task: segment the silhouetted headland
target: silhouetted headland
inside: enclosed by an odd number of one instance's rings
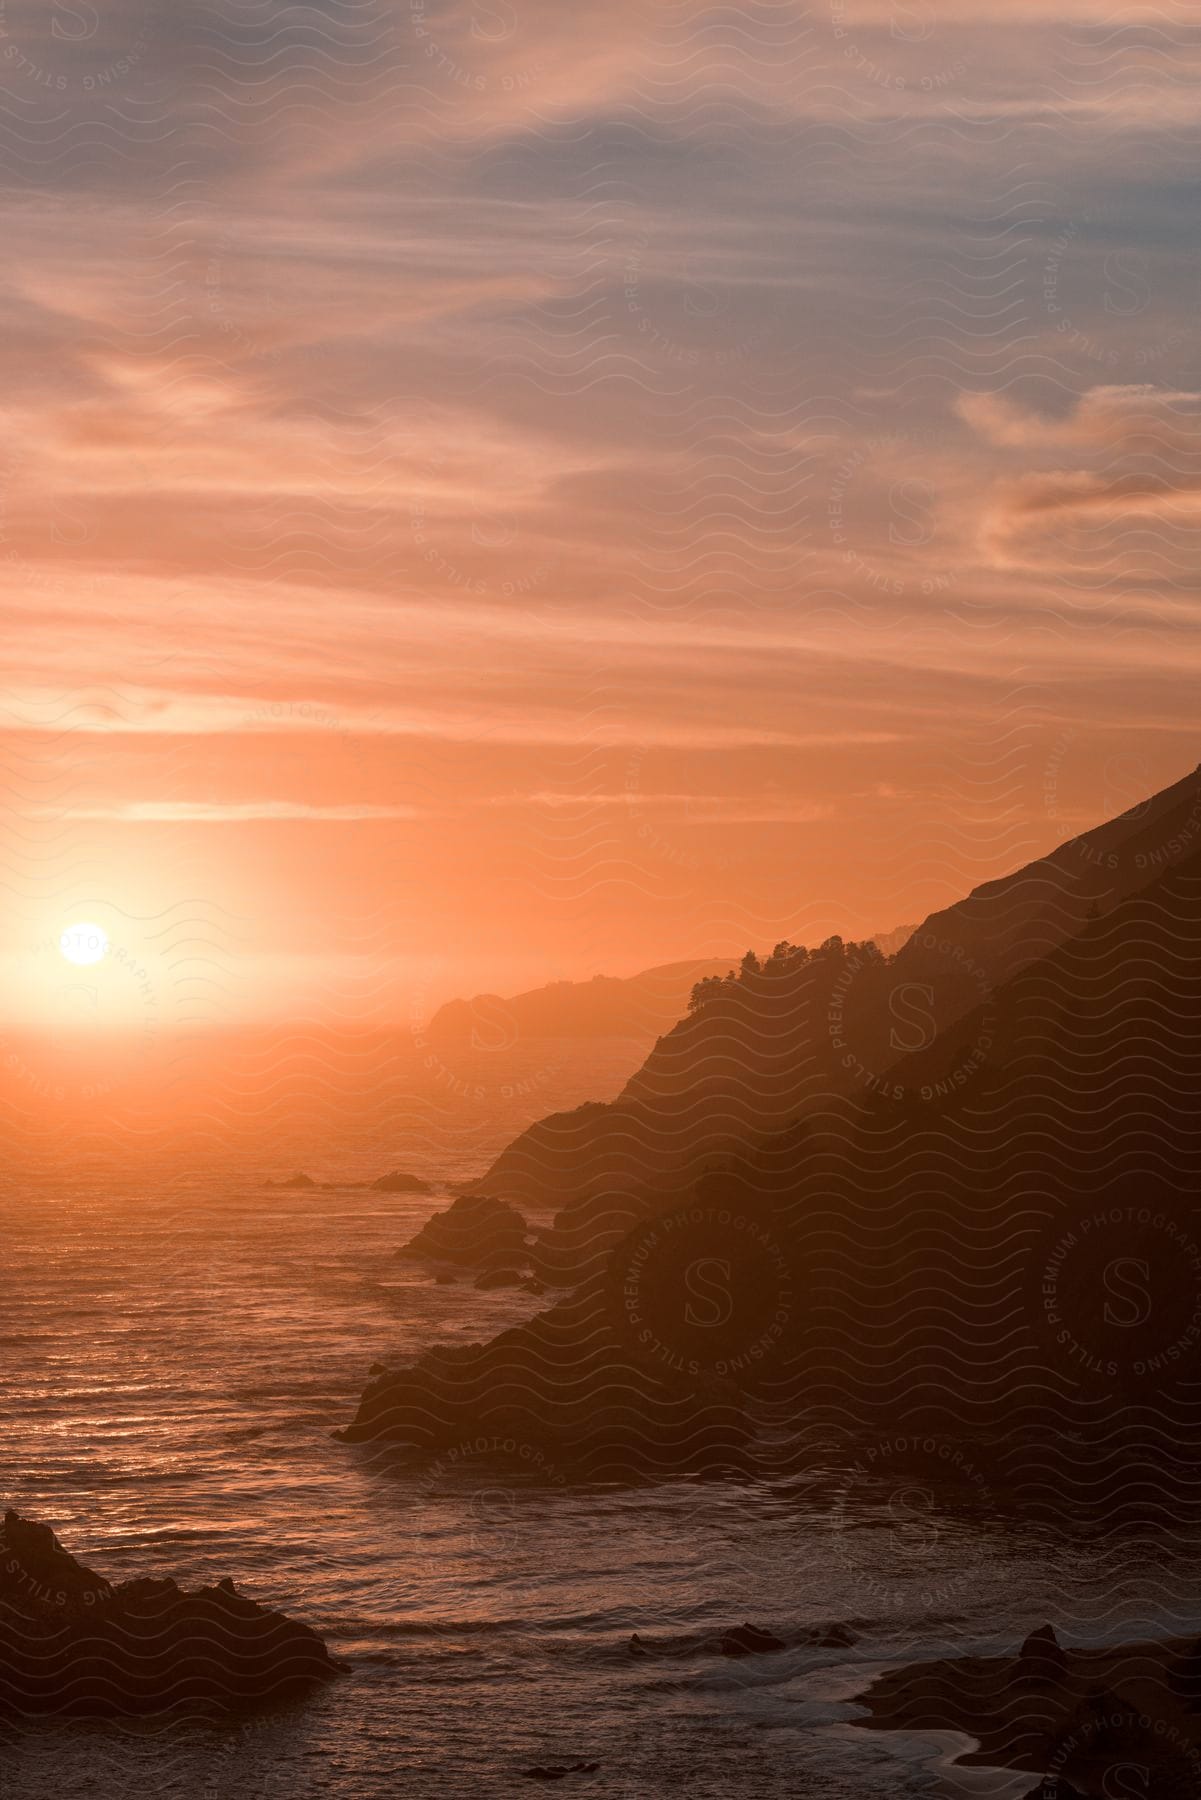
[[[347,1437],[436,1449],[481,1432],[518,1445],[536,1444],[563,1466],[634,1479],[663,1472],[717,1474],[765,1462],[776,1471],[861,1461],[867,1487],[902,1463],[963,1514],[1048,1509],[1063,1519],[1146,1511],[1129,1481],[1154,1482],[1165,1517],[1197,1510],[1190,1449],[1201,1423],[1195,1378],[1201,1333],[1201,1153],[1194,1099],[1201,1077],[1201,780],[1196,776],[926,921],[894,957],[833,938],[812,951],[788,945],[697,992],[690,1016],[659,1044],[618,1102],[551,1119],[525,1133],[478,1186],[491,1200],[563,1193],[561,1210],[532,1246],[540,1275],[574,1290],[550,1309],[483,1345],[440,1349],[369,1385]],[[1096,1305],[1117,1268],[1148,1286],[1154,1304]]]
[[[587,981],[559,981],[509,997],[488,993],[447,1002],[429,1019],[420,1036],[441,1049],[492,1049],[506,1046],[518,1039],[597,1037],[610,1036],[649,1039],[670,1028],[684,1010],[691,987],[707,976],[725,974],[730,959],[685,961],[654,967],[631,977],[597,976]]]

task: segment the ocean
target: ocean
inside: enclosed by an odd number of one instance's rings
[[[467,1159],[461,1132],[323,1146],[311,1131],[186,1168],[49,1175],[7,1182],[0,1206],[4,1501],[53,1526],[71,1551],[113,1580],[154,1572],[193,1586],[231,1575],[243,1590],[312,1624],[351,1667],[343,1680],[280,1713],[224,1726],[46,1724],[0,1733],[0,1794],[22,1800],[178,1795],[194,1800],[506,1794],[538,1786],[522,1776],[533,1765],[597,1762],[596,1771],[565,1776],[554,1791],[591,1796],[805,1795],[887,1800],[944,1795],[1020,1800],[1032,1777],[950,1767],[968,1740],[862,1731],[852,1697],[887,1662],[1013,1645],[1049,1617],[1069,1641],[1116,1641],[1197,1627],[1196,1550],[1182,1543],[1109,1541],[1098,1527],[1073,1541],[1005,1519],[931,1520],[915,1532],[870,1493],[840,1489],[838,1470],[760,1488],[682,1481],[646,1488],[581,1487],[531,1447],[499,1460],[478,1440],[419,1467],[397,1452],[337,1443],[374,1361],[403,1363],[436,1341],[482,1339],[537,1307],[529,1293],[441,1284],[394,1254],[461,1181],[479,1174],[509,1122],[484,1128]],[[747,1620],[786,1636],[834,1620],[851,1625],[856,1643],[731,1661],[714,1655],[632,1658],[630,1633],[659,1641]],[[264,1191],[263,1174],[285,1175],[299,1162],[323,1181],[360,1181],[399,1164],[434,1178],[432,1197],[356,1190]]]

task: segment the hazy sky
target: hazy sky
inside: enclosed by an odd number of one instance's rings
[[[97,919],[134,962],[169,956],[180,1017],[307,1013],[344,1021],[409,1015],[454,993],[899,925],[1194,766],[1201,455],[1198,20],[1195,5],[1085,6],[1066,0],[773,0],[758,6],[425,0],[0,1],[4,279],[0,571],[6,620],[2,898],[10,1007],[37,1015],[42,947],[74,917]]]

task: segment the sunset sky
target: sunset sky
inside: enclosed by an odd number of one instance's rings
[[[1067,0],[828,0],[726,7],[622,1],[584,10],[553,0],[324,0],[321,4],[7,0],[0,8],[4,267],[0,570],[5,620],[1,906],[8,1018],[44,1020],[64,974],[47,948],[73,919],[97,920],[131,967],[111,1022],[136,1024],[140,968],[158,972],[176,1019],[403,1020],[458,994],[898,926],[1180,776],[1199,760],[1197,579],[1201,558],[1201,240],[1197,231],[1201,26],[1191,5],[1086,7]]]

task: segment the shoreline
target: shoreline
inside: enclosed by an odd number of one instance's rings
[[[1137,1767],[1156,1780],[1155,1795],[1174,1800],[1201,1791],[1201,1639],[1185,1636],[1093,1647],[1062,1646],[1050,1625],[1031,1633],[1015,1653],[942,1659],[896,1666],[872,1677],[851,1701],[866,1714],[850,1722],[860,1729],[924,1734],[956,1732],[974,1745],[948,1765],[961,1772],[990,1769],[1031,1778],[1030,1796],[1054,1800],[1099,1797],[1113,1790],[1105,1784],[1122,1768]]]

